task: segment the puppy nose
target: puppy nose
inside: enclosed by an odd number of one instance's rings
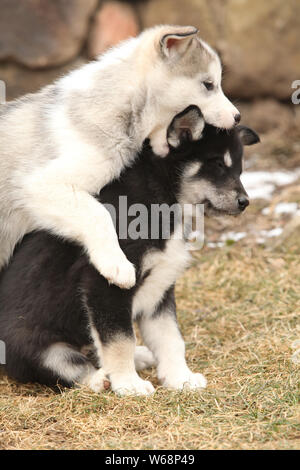
[[[238,205],[240,210],[243,211],[248,207],[250,203],[248,198],[244,196],[243,196],[238,199]]]
[[[234,118],[236,124],[239,124],[241,120],[241,114],[239,113],[235,115]]]

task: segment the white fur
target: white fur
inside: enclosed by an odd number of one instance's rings
[[[231,157],[230,153],[231,152],[227,151],[224,156],[224,162],[227,167],[231,167],[233,163]]]
[[[235,122],[235,116],[240,113],[224,94],[222,88],[222,70],[220,61],[217,55],[214,53],[214,60],[211,61],[208,67],[207,77],[199,76],[199,80],[205,80],[213,82],[215,89],[212,91],[207,93],[206,99],[202,100],[201,107],[198,100],[198,104],[202,112],[207,123],[220,128],[229,129],[233,127]],[[207,44],[202,41],[202,43],[207,50],[211,53],[212,49]]]
[[[135,349],[134,362],[135,360],[135,367],[137,371],[143,370],[147,368],[152,368],[150,367],[156,366],[156,361],[153,355],[153,354],[147,347],[143,346],[137,346]]]
[[[175,389],[182,389],[187,388],[191,389],[198,388],[205,388],[206,384],[206,380],[202,374],[192,372],[187,366],[185,358],[185,346],[177,325],[173,312],[160,312],[159,316],[145,316],[141,317],[139,324],[144,342],[152,352],[158,364],[157,369],[158,377],[161,383],[165,387]]]
[[[100,369],[96,369],[92,371],[92,372],[88,374],[81,380],[80,384],[88,387],[93,391],[96,393],[99,393],[106,389],[109,384],[109,380],[105,372],[102,368]]]
[[[88,316],[90,320],[90,331],[98,357],[102,367],[100,370],[105,371],[104,375],[109,379],[112,390],[121,396],[128,395],[147,395],[153,393],[154,389],[150,382],[142,380],[135,371],[151,366],[155,364],[155,360],[152,354],[147,348],[135,347],[135,341],[121,336],[108,343],[108,345],[103,345],[96,329],[93,325],[87,309]],[[91,379],[93,384],[93,376]]]
[[[185,346],[177,325],[174,311],[159,312],[156,317],[155,311],[162,299],[165,292],[174,285],[179,276],[184,272],[190,261],[190,256],[187,245],[184,240],[174,239],[167,241],[165,251],[151,251],[145,257],[143,265],[143,272],[151,271],[135,295],[133,302],[133,317],[138,316],[139,325],[144,342],[153,354],[157,364],[158,377],[163,386],[175,389],[192,388],[202,388],[206,386],[206,381],[202,374],[195,374],[191,372],[186,363],[185,356]]]
[[[184,241],[180,239],[172,239],[166,242],[166,249],[163,251],[152,251],[145,256],[142,269],[144,273],[150,270],[152,270],[134,296],[132,309],[134,318],[140,313],[147,315],[151,315],[162,298],[164,293],[172,286],[187,267],[190,261],[190,254]]]
[[[74,382],[85,383],[86,377],[96,374],[96,369],[91,365],[80,365],[72,364],[71,357],[74,352],[71,347],[64,343],[55,343],[48,348],[43,354],[42,360],[43,366],[47,368],[61,377],[67,381]]]
[[[185,167],[184,174],[184,179],[189,178],[191,178],[197,174],[200,170],[202,166],[202,163],[200,162],[192,162]]]
[[[137,371],[139,371],[147,368],[152,367],[156,364],[154,356],[148,348],[144,346],[136,346],[135,348],[134,357],[135,367]],[[101,365],[101,358],[103,355],[102,348],[102,344],[100,340],[99,335],[97,331],[94,326],[90,323],[89,327],[92,340],[97,353],[98,360]]]
[[[134,360],[135,344],[133,341],[125,337],[118,338],[114,338],[114,340],[106,345],[102,345],[103,361],[103,367],[107,374],[110,380],[112,390],[121,396],[126,395],[147,395],[153,393],[154,389],[151,383],[140,378],[136,372]]]

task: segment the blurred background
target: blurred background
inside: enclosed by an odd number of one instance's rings
[[[262,141],[260,145],[247,150],[245,184],[254,203],[245,216],[239,221],[216,220],[207,226],[208,248],[215,248],[242,240],[246,243],[281,243],[283,236],[285,241],[293,234],[290,243],[294,244],[300,233],[299,213],[300,201],[299,186],[300,170],[300,105],[292,104],[293,83],[300,78],[300,0],[126,0],[121,1],[105,0],[0,0],[0,79],[6,83],[7,100],[12,100],[26,93],[36,91],[68,71],[96,57],[109,47],[128,37],[136,35],[145,28],[162,23],[198,26],[201,37],[217,49],[224,64],[224,90],[243,113],[243,123],[251,126],[261,135]]]

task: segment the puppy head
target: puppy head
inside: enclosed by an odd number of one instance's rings
[[[154,55],[144,50],[144,56],[146,52],[150,64],[147,71],[148,79],[148,85],[152,88],[154,97],[159,101],[160,109],[163,116],[167,110],[169,119],[181,110],[187,108],[190,104],[196,105],[200,108],[207,123],[220,128],[231,129],[240,121],[240,114],[236,107],[226,98],[222,90],[222,68],[220,60],[216,52],[197,36],[199,30],[192,26],[160,26],[146,32],[145,39],[149,50],[149,37],[151,46],[155,51]]]
[[[184,204],[204,204],[206,215],[238,215],[244,211],[249,204],[248,196],[241,182],[243,147],[247,145],[253,145],[259,142],[259,136],[250,128],[243,126],[238,126],[230,131],[223,131],[209,125],[204,126],[203,115],[193,107],[189,108],[175,117],[168,129],[168,139],[171,150],[168,158],[171,164],[179,167],[181,175],[178,200]],[[200,140],[192,143],[192,134],[194,129],[200,129],[202,125],[202,134]],[[198,116],[198,124],[195,120],[196,115]]]

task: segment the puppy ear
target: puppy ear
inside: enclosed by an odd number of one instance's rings
[[[260,142],[260,138],[258,134],[253,130],[252,129],[245,126],[238,126],[237,129],[241,140],[244,146],[250,146],[256,144]]]
[[[199,140],[201,138],[205,123],[203,116],[200,110],[197,106],[193,105],[187,108],[182,112],[175,116],[168,129],[167,134],[167,138],[169,145],[176,148],[184,142],[189,141]]]
[[[167,58],[178,58],[184,55],[188,47],[193,39],[198,33],[198,29],[192,26],[188,26],[186,27],[180,27],[174,28],[173,32],[171,31],[163,36],[160,40],[160,45],[163,56]]]

